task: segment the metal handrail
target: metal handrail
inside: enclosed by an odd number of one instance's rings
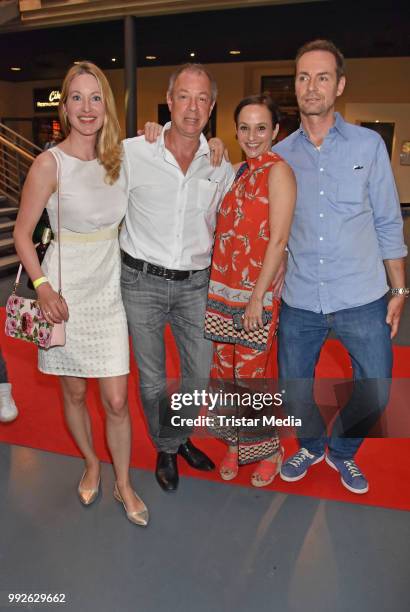
[[[2,149],[6,155],[16,157],[16,154],[21,156],[21,162],[25,164],[29,167],[35,158],[36,157],[28,153],[21,149],[13,143],[9,142],[0,136],[0,146],[4,144],[4,149]]]
[[[19,177],[15,174],[14,170],[10,171],[5,169],[4,173],[0,173],[0,181],[2,181],[6,183],[6,179],[4,178],[7,174],[7,184],[15,185],[18,186],[20,185],[19,181]]]
[[[29,153],[32,149],[34,157],[38,154],[42,152],[41,148],[32,142],[2,123],[0,123],[0,132],[6,132],[5,136],[9,141],[13,142],[13,139],[21,141],[29,146],[26,149]],[[25,147],[21,146],[20,148],[22,149]]]
[[[3,195],[18,207],[21,195],[22,187],[30,167],[35,158],[42,150],[36,145],[3,124],[0,123],[0,194]]]
[[[7,140],[5,137],[0,135],[0,143],[2,143],[6,146],[13,150],[23,157],[28,160],[30,160],[30,164],[35,158],[35,155],[32,154],[16,144],[12,142]]]
[[[20,183],[19,176],[17,176],[13,168],[10,172],[8,169],[4,169],[2,173],[0,175],[0,181],[2,181],[6,184],[16,185],[19,189]]]
[[[10,190],[14,192],[17,196],[20,194],[20,190],[13,187],[6,181],[1,177],[0,178],[0,184],[1,184],[7,188],[7,190]]]
[[[0,178],[5,188],[14,191],[19,195],[23,183],[28,172],[28,168],[19,162],[18,158],[12,159],[14,158],[4,157],[1,166],[1,171]]]
[[[2,163],[6,169],[10,169],[11,166],[16,166],[16,158],[18,161],[19,167],[27,174],[28,171],[31,165],[26,163],[26,160],[22,159],[18,159],[18,155],[11,155],[7,150],[3,150],[0,144],[0,150],[3,158]]]
[[[20,156],[19,151],[12,150],[4,147],[0,141],[0,149],[2,152],[4,163],[14,163],[17,158],[19,161],[19,165],[21,165],[27,169],[31,166],[32,161],[34,161],[34,157],[32,160],[24,157]]]
[[[11,182],[18,183],[19,179],[19,178],[14,168],[3,168],[2,164],[0,162],[0,180],[3,172],[6,173],[6,171]]]
[[[16,198],[12,195],[0,187],[0,195],[5,196],[10,202],[16,206],[20,205],[19,204],[19,199]]]
[[[16,195],[17,194],[11,192],[9,186],[5,190],[1,184],[0,183],[1,192],[6,196],[8,201],[10,201],[14,204],[19,204],[20,199],[19,198],[18,194]]]

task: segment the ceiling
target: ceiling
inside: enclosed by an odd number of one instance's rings
[[[5,6],[9,6],[7,27],[13,30],[37,27],[49,27],[59,25],[67,25],[94,21],[111,20],[122,18],[126,15],[132,15],[141,17],[199,11],[220,10],[247,6],[301,3],[309,0],[1,0],[0,10]],[[15,15],[10,9],[13,5]]]
[[[385,2],[363,0],[325,1],[319,2],[257,6],[247,8],[145,17],[136,18],[138,66],[172,65],[188,61],[199,61],[204,63],[292,59],[298,47],[308,40],[318,37],[330,38],[341,48],[347,57],[377,57],[410,56],[410,2],[392,0]],[[0,33],[0,79],[14,81],[60,79],[73,61],[87,59],[95,62],[104,69],[124,67],[123,20],[118,19],[113,21],[102,21],[68,26]],[[229,50],[241,50],[240,55],[230,55]],[[10,67],[21,67],[20,71],[12,72]],[[156,56],[155,60],[146,59],[147,55]]]

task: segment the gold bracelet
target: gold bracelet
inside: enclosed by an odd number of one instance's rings
[[[47,282],[49,282],[47,277],[43,276],[44,277],[40,277],[33,281],[34,290],[35,289],[36,289],[41,285]]]

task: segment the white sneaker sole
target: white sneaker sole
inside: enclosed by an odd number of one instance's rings
[[[341,475],[340,475],[341,481],[344,487],[350,491],[351,492],[357,494],[364,494],[368,492],[369,490],[369,486],[368,486],[364,489],[359,489],[359,490],[352,487],[346,483]],[[339,470],[338,469],[337,467],[332,461],[326,453],[325,459],[326,463],[336,471],[340,474]]]
[[[291,477],[283,475],[281,470],[280,475],[281,479],[287,482],[295,482],[300,480],[305,477],[310,467],[319,463],[325,458],[325,454],[319,456],[315,461],[310,464],[309,468],[308,468],[301,474],[300,475],[295,477]]]
[[[0,415],[0,422],[4,423],[8,423],[13,421],[17,418],[18,414],[18,411],[10,415],[6,416],[4,416]]]
[[[17,417],[19,413],[13,397],[11,395],[9,390],[9,394],[7,398],[3,395],[1,404],[5,403],[7,404],[0,407],[0,422],[6,423],[14,421]],[[5,398],[8,401],[4,402]]]

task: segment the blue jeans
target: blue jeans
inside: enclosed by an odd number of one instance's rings
[[[378,418],[388,402],[392,370],[392,346],[390,336],[390,326],[385,322],[387,310],[387,298],[383,297],[365,305],[328,314],[318,313],[291,307],[283,303],[280,315],[278,342],[279,377],[285,392],[285,401],[287,412],[302,420],[302,434],[299,438],[300,446],[306,448],[312,453],[319,455],[323,453],[327,442],[331,455],[337,458],[350,459],[355,455],[366,433]],[[348,351],[351,359],[354,382],[352,394],[335,422],[330,439],[324,436],[324,425],[314,398],[314,373],[321,349],[331,329]]]
[[[172,433],[168,427],[163,428],[163,422],[169,413],[166,378],[164,332],[166,324],[169,323],[179,351],[182,379],[189,380],[189,390],[194,386],[204,385],[208,381],[213,351],[213,343],[204,338],[204,321],[208,290],[209,270],[198,271],[185,280],[171,281],[129,267],[122,263],[121,283],[122,295],[133,345],[134,354],[138,367],[141,398],[151,437],[158,450],[173,453],[177,451],[180,444],[186,441],[186,431],[175,429]]]

